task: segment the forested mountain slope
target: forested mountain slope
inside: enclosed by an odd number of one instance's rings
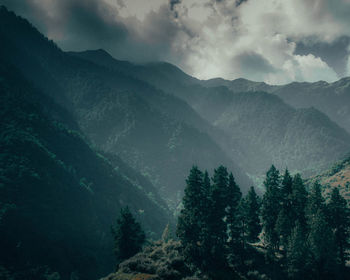
[[[225,86],[234,92],[263,91],[272,93],[282,98],[282,100],[296,108],[303,108],[314,107],[324,113],[340,126],[350,132],[350,78],[346,77],[332,83],[329,83],[322,81],[312,83],[304,82],[295,82],[284,85],[274,86],[261,82],[255,82],[244,79],[238,79],[230,81],[222,79],[214,79],[206,81],[202,81],[201,84],[207,87]]]
[[[82,130],[92,142],[104,151],[120,156],[123,160],[149,178],[160,190],[163,196],[173,201],[177,202],[183,188],[183,180],[187,171],[193,164],[197,164],[203,168],[211,169],[220,164],[225,164],[231,167],[242,186],[249,186],[249,180],[239,168],[205,132],[211,126],[195,113],[191,107],[181,100],[160,91],[150,85],[127,74],[91,62],[63,52],[50,42],[26,21],[2,8],[0,20],[3,24],[0,30],[0,35],[5,43],[1,47],[1,55],[7,60],[20,68],[25,76],[37,86],[54,97],[56,101],[63,105],[73,114]],[[13,26],[10,30],[3,27],[9,25]]]
[[[281,168],[289,167],[293,172],[302,172],[306,176],[313,174],[325,169],[331,163],[343,157],[350,149],[350,135],[340,127],[322,112],[316,108],[308,108],[296,109],[271,93],[275,92],[284,87],[278,86],[271,86],[261,82],[254,82],[243,79],[229,81],[222,79],[216,79],[201,81],[187,75],[173,65],[159,63],[139,65],[117,60],[101,50],[76,53],[75,55],[146,81],[168,93],[181,98],[190,104],[203,118],[207,120],[219,131],[211,135],[231,157],[237,160],[247,172],[255,176],[263,173],[267,165],[274,164]]]
[[[0,145],[1,149],[0,164],[0,258],[0,268],[16,279],[44,279],[44,274],[59,273],[63,279],[69,279],[75,275],[83,279],[93,279],[113,269],[114,264],[112,236],[109,229],[115,220],[120,208],[128,205],[138,215],[149,237],[158,236],[168,222],[172,222],[171,214],[166,205],[159,197],[157,191],[147,179],[137,173],[116,157],[112,158],[113,166],[108,158],[94,151],[77,130],[72,130],[74,121],[69,118],[69,113],[42,94],[29,83],[22,78],[18,71],[1,61],[0,66],[0,109],[1,127]]]
[[[207,96],[197,103],[196,108],[201,115],[205,116],[216,126],[227,132],[243,149],[246,154],[242,159],[246,159],[245,165],[254,173],[261,173],[266,165],[274,163],[281,168],[287,167],[291,170],[302,172],[306,175],[313,174],[325,168],[332,162],[340,158],[350,150],[350,137],[348,133],[333,122],[325,115],[316,109],[312,108],[302,109],[296,109],[284,103],[279,97],[263,92],[253,92],[235,93],[222,90]],[[210,111],[215,103],[215,113]]]
[[[345,197],[349,203],[350,199],[350,155],[342,161],[336,163],[328,170],[322,173],[311,178],[308,182],[313,182],[317,181],[325,187],[324,192],[328,198],[333,188],[339,188],[341,194]]]
[[[303,108],[312,106],[328,115],[331,119],[350,132],[350,78],[344,78],[333,83],[329,83],[322,81],[314,83],[292,83],[284,86],[278,87],[273,90],[273,93],[279,96],[287,103],[297,108]]]

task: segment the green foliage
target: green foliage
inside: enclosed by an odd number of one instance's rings
[[[212,170],[218,164],[223,163],[235,171],[237,182],[248,183],[249,179],[231,160],[208,134],[214,130],[197,112],[181,99],[165,93],[134,75],[140,67],[130,63],[118,61],[102,51],[88,52],[84,55],[64,52],[54,46],[28,22],[2,8],[0,15],[1,26],[9,26],[13,28],[0,28],[0,37],[4,38],[0,47],[0,58],[19,68],[27,79],[65,108],[79,125],[79,129],[96,148],[118,156],[130,166],[143,174],[149,174],[148,178],[172,207],[176,208],[180,200],[177,193],[183,193],[182,182],[191,166],[195,163]],[[97,55],[93,63],[88,60]]]
[[[291,212],[292,221],[297,221],[304,230],[306,230],[306,212],[305,214],[308,197],[307,198],[308,194],[305,188],[305,186],[301,177],[300,174],[296,174],[293,178],[292,190],[291,199],[291,203],[292,207]]]
[[[310,230],[307,241],[309,245],[310,251],[310,257],[309,261],[314,279],[329,279],[335,276],[336,268],[336,251],[334,235],[327,221],[323,210],[320,207],[316,212],[311,218],[309,222],[310,224]]]
[[[183,208],[178,219],[177,231],[177,235],[181,241],[186,259],[193,265],[201,270],[210,274],[221,269],[226,270],[228,259],[236,261],[243,252],[244,246],[243,221],[240,205],[242,194],[231,173],[230,176],[225,167],[221,166],[214,170],[213,184],[210,183],[208,172],[202,173],[197,167],[193,167],[190,172],[185,190],[185,195],[183,199]]]
[[[337,261],[344,267],[346,262],[349,258],[348,250],[350,249],[350,214],[349,209],[346,201],[340,194],[338,188],[334,188],[332,192],[330,200],[327,205],[327,209],[328,221],[334,233],[336,247],[336,252],[338,259]]]
[[[274,249],[278,248],[278,242],[279,240],[278,235],[275,229],[279,213],[281,203],[280,182],[280,175],[278,170],[272,165],[266,175],[266,179],[265,179],[264,183],[266,190],[263,197],[262,206],[262,216],[264,232],[267,244]]]
[[[119,264],[118,271],[104,279],[113,280],[121,279],[140,280],[155,279],[162,280],[179,280],[192,275],[186,263],[185,258],[182,253],[181,246],[179,242],[170,239],[168,242],[157,241],[145,246],[141,252]]]
[[[293,191],[293,180],[289,173],[289,172],[286,168],[281,184],[281,202],[282,206],[280,211],[276,222],[275,229],[279,237],[280,243],[286,249],[288,241],[288,236],[290,235],[292,227],[294,226],[293,207],[292,203]]]
[[[226,216],[226,209],[228,206],[228,196],[227,192],[229,180],[227,170],[224,166],[220,166],[214,170],[214,175],[212,179],[213,183],[210,194],[211,203],[208,224],[211,241],[211,265],[212,265],[218,268],[224,266],[226,261],[225,260],[227,235],[227,225],[224,219]]]
[[[324,212],[325,210],[325,200],[322,195],[321,186],[318,182],[315,182],[312,187],[311,191],[309,195],[307,206],[307,215],[309,216],[309,220],[311,220],[316,213],[318,213],[319,210]]]
[[[289,278],[297,280],[298,279],[308,279],[308,264],[307,260],[310,259],[308,246],[304,230],[301,224],[297,222],[294,228],[293,228],[289,237],[287,249],[287,273]]]
[[[244,244],[243,238],[244,230],[244,225],[241,221],[244,219],[241,207],[241,202],[242,194],[239,187],[235,181],[232,173],[230,173],[227,188],[226,194],[228,199],[226,209],[226,221],[228,228],[227,227],[228,239],[228,249],[232,256],[230,261],[232,262],[232,259],[243,254]]]
[[[145,234],[140,225],[135,219],[131,213],[128,207],[120,209],[120,216],[118,217],[116,226],[112,227],[112,231],[114,238],[115,244],[114,251],[118,262],[120,262],[131,257],[140,251],[145,241]]]
[[[0,173],[0,248],[0,264],[12,271],[22,271],[22,275],[16,274],[15,279],[29,279],[33,268],[46,266],[60,274],[63,280],[69,278],[73,270],[80,278],[89,277],[97,278],[113,269],[113,254],[105,249],[113,247],[113,240],[109,233],[114,213],[127,203],[134,208],[143,211],[143,225],[149,236],[159,236],[166,223],[171,220],[167,207],[156,193],[154,201],[148,198],[147,192],[157,192],[150,182],[134,170],[129,167],[118,158],[113,159],[113,165],[93,149],[76,130],[77,126],[68,112],[34,87],[23,78],[19,71],[0,60]],[[119,170],[114,170],[114,166],[118,166]]]
[[[255,191],[254,187],[252,186],[249,191],[246,197],[244,206],[245,210],[245,217],[246,229],[247,237],[248,241],[252,242],[256,242],[261,231],[260,216],[260,201],[258,196]]]
[[[183,198],[183,208],[180,213],[177,226],[177,235],[181,240],[184,247],[184,254],[189,261],[201,266],[201,262],[203,258],[203,241],[204,235],[201,230],[205,228],[206,223],[204,214],[205,208],[209,206],[204,204],[207,199],[203,181],[203,174],[195,165],[191,170],[186,183],[185,194]]]

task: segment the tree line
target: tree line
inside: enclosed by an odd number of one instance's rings
[[[244,197],[231,172],[230,174],[224,166],[217,167],[211,179],[207,171],[203,172],[195,166],[189,171],[176,230],[176,234],[181,243],[182,253],[188,266],[194,271],[198,271],[211,279],[236,279],[238,275],[251,279],[345,279],[349,271],[346,267],[346,262],[349,258],[350,212],[346,201],[340,194],[338,188],[333,188],[330,198],[326,201],[322,194],[322,186],[317,182],[307,189],[303,180],[299,174],[292,176],[286,169],[282,175],[273,165],[268,171],[264,182],[265,192],[260,198],[252,186]],[[122,209],[116,227],[112,229],[115,239],[115,252],[119,262],[132,256],[141,250],[145,240],[145,235],[139,223],[135,220],[127,207]],[[165,233],[169,236],[169,225]]]
[[[221,166],[214,170],[213,178],[209,178],[208,172],[203,172],[194,166],[191,170],[186,182],[185,193],[183,199],[183,208],[179,216],[176,233],[182,244],[185,257],[188,262],[207,274],[217,278],[221,278],[220,273],[227,276],[232,271],[244,271],[247,266],[247,260],[255,262],[262,262],[268,277],[272,279],[325,279],[336,278],[343,279],[347,273],[345,264],[349,257],[348,253],[350,228],[349,211],[346,200],[340,195],[338,188],[334,188],[327,203],[322,195],[322,187],[316,181],[308,192],[300,175],[291,176],[287,169],[282,175],[273,165],[268,171],[264,182],[265,190],[262,199],[257,195],[253,186],[244,197],[232,174],[225,167]],[[264,257],[260,260],[258,252]]]

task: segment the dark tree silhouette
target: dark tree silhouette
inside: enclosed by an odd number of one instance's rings
[[[115,254],[117,258],[118,262],[120,262],[131,257],[140,251],[145,241],[145,234],[140,225],[135,219],[131,213],[128,207],[126,207],[121,209],[120,214],[117,220],[117,225],[114,227],[112,227],[112,232],[114,236],[115,244]]]

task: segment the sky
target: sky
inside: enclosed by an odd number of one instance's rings
[[[270,84],[282,84],[294,81],[306,81],[313,82],[321,80],[332,82],[350,74],[350,0],[0,0],[7,8],[26,18],[45,35],[56,42],[63,50],[76,51],[103,48],[116,58],[141,63],[153,61],[166,61],[174,64],[187,73],[200,79],[208,79],[218,77],[229,79],[244,78],[256,81],[263,81]]]

